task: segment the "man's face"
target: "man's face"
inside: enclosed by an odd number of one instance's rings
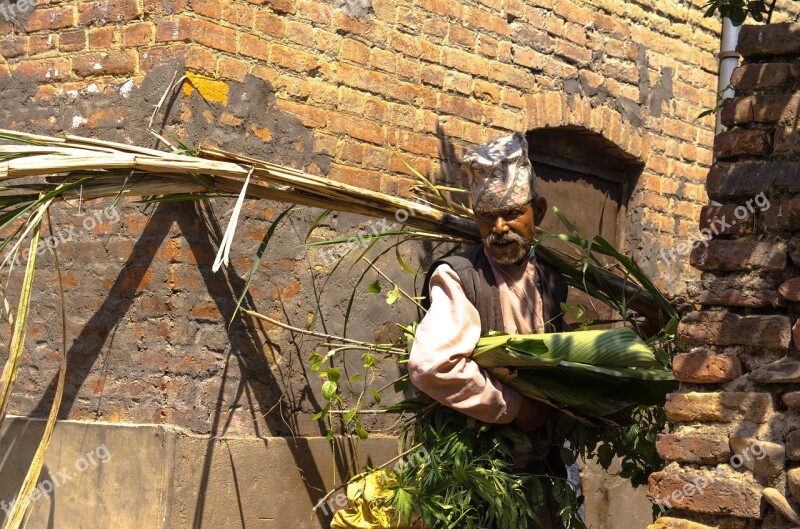
[[[529,254],[535,232],[535,226],[541,223],[546,211],[547,203],[543,197],[538,197],[531,202],[521,206],[502,211],[477,213],[476,218],[483,244],[486,251],[497,263],[504,265],[521,263]]]

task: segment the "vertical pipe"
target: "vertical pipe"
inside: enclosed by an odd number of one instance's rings
[[[740,57],[736,50],[741,27],[733,25],[729,18],[723,18],[722,23],[721,38],[719,58],[719,71],[717,92],[722,99],[734,97],[734,90],[729,87],[732,74],[734,69],[738,66]],[[716,118],[715,135],[723,131],[723,127],[721,123],[721,114],[717,113]]]

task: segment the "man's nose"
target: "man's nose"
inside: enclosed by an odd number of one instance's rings
[[[509,229],[508,225],[505,220],[502,216],[498,216],[495,221],[495,223],[493,227],[493,231],[500,234],[507,233]]]

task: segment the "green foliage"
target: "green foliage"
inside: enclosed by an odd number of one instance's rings
[[[510,465],[512,448],[520,436],[510,428],[486,425],[450,409],[439,407],[432,412],[419,416],[410,432],[414,444],[420,443],[425,449],[414,453],[402,467],[389,473],[395,482],[389,501],[398,517],[409,521],[416,510],[428,529],[504,529],[512,527],[522,529],[539,527],[535,514],[537,507],[541,507],[557,479],[541,476],[535,480],[547,482],[533,489],[534,476],[513,472]]]
[[[709,17],[714,16],[718,11],[721,17],[729,18],[734,26],[741,26],[749,16],[756,22],[770,23],[771,18],[776,2],[777,1],[773,0],[768,6],[766,1],[759,0],[711,0],[704,6],[705,12],[704,16]]]

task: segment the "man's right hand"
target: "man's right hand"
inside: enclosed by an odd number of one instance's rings
[[[527,433],[537,429],[545,424],[549,416],[548,406],[539,401],[525,397],[525,398],[516,417],[513,422],[514,427],[522,433]]]

